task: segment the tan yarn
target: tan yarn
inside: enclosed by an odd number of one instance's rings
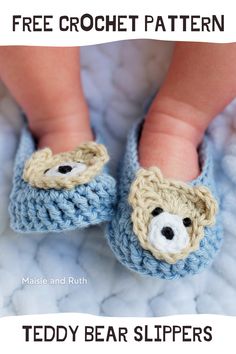
[[[81,145],[73,151],[53,155],[51,149],[45,148],[34,153],[28,161],[26,162],[23,173],[23,179],[31,185],[31,186],[44,189],[48,189],[52,188],[59,189],[65,188],[66,189],[71,189],[78,185],[81,185],[90,182],[102,169],[105,164],[109,159],[107,151],[104,145],[93,142],[89,142]],[[54,167],[61,163],[65,163],[66,162],[80,162],[86,164],[87,168],[80,175],[74,176],[49,176],[45,175],[45,171]]]
[[[200,240],[204,237],[204,227],[213,225],[215,222],[215,215],[217,211],[217,204],[210,191],[205,186],[191,186],[185,183],[164,178],[160,170],[155,167],[147,169],[140,169],[137,174],[136,178],[131,187],[129,198],[129,202],[133,209],[132,215],[133,229],[143,248],[150,251],[154,257],[160,260],[164,260],[169,263],[173,264],[182,259],[186,258],[189,253],[198,249]],[[179,252],[174,254],[161,252],[152,245],[148,240],[148,227],[150,222],[153,217],[151,213],[157,206],[167,212],[178,215],[183,218],[189,217],[192,221],[192,225],[188,229],[190,241],[187,247]]]

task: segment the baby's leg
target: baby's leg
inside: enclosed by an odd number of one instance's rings
[[[0,76],[23,109],[27,116],[31,130],[38,142],[39,148],[47,146],[52,148],[55,153],[74,149],[78,145],[93,138],[90,126],[88,109],[85,101],[80,80],[80,74],[79,55],[78,48],[38,47],[12,47],[0,47]]]
[[[146,118],[140,142],[139,152],[141,165],[145,167],[158,166],[166,177],[187,181],[196,177],[200,173],[197,148],[207,127],[216,114],[220,112],[236,95],[236,44],[183,43],[178,43],[175,48],[171,64],[166,78],[157,96],[151,106]]]

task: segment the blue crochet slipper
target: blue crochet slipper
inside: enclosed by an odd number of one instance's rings
[[[41,150],[35,151],[35,143],[28,128],[24,127],[15,161],[13,183],[13,188],[10,197],[10,203],[9,210],[10,214],[11,226],[16,232],[56,232],[81,228],[112,220],[114,208],[116,201],[116,184],[114,179],[110,175],[105,172],[104,166],[109,159],[105,146],[94,142],[89,142],[81,145],[74,151],[53,155],[51,150],[47,148]]]
[[[200,176],[189,184],[164,178],[160,170],[156,167],[145,169],[140,167],[138,159],[138,142],[143,123],[138,122],[129,134],[127,146],[120,174],[120,180],[118,190],[118,207],[115,216],[107,229],[107,239],[118,260],[129,268],[143,275],[155,276],[164,279],[172,279],[186,276],[188,274],[196,274],[210,264],[220,247],[222,240],[222,230],[217,209],[217,198],[213,174],[213,168],[212,147],[208,137],[206,135],[199,149],[199,155],[202,171]]]

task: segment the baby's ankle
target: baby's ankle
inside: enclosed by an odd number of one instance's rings
[[[164,176],[168,178],[172,178],[177,180],[188,181],[192,180],[198,176],[200,172],[197,149],[195,145],[188,140],[184,139],[181,137],[169,134],[146,132],[144,129],[140,142],[139,150],[140,164],[145,168],[147,168],[155,166],[161,169]]]
[[[208,124],[207,123],[209,120],[205,112],[198,110],[195,106],[174,99],[166,96],[157,96],[152,105],[147,115],[145,122],[146,129],[155,130],[155,132],[164,133],[181,137],[184,139],[188,140],[197,147],[201,141]]]
[[[166,98],[160,100],[160,105],[157,99],[149,111],[145,121],[140,141],[139,150],[140,164],[146,168],[153,166],[158,166],[166,177],[187,181],[194,179],[199,175],[200,171],[197,148],[202,139],[204,132],[204,113],[197,110],[195,108]]]
[[[58,153],[73,150],[81,144],[85,142],[93,140],[93,135],[88,116],[77,113],[70,114],[61,116],[53,117],[34,118],[30,117],[29,122],[29,126],[37,142],[38,148],[48,147],[52,149],[53,153]]]

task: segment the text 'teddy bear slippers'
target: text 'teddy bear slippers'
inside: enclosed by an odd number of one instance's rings
[[[157,167],[146,169],[141,168],[138,161],[138,142],[143,123],[139,122],[132,130],[128,138],[127,147],[121,171],[118,192],[118,208],[114,217],[107,230],[108,241],[117,258],[130,269],[144,275],[156,276],[165,279],[170,279],[182,277],[188,274],[196,274],[211,263],[221,244],[222,238],[222,230],[217,211],[217,201],[213,173],[213,164],[211,144],[206,136],[199,149],[199,156],[201,164],[201,175],[195,180],[190,183],[186,183],[165,179]]]
[[[50,149],[46,148],[35,152],[35,143],[28,128],[24,126],[15,162],[13,184],[13,188],[11,193],[9,210],[10,212],[11,226],[15,231],[22,232],[39,232],[71,230],[77,228],[82,228],[92,225],[111,220],[113,215],[114,206],[116,201],[116,184],[114,179],[104,171],[104,166],[109,159],[107,151],[104,145],[93,142],[86,143],[81,145],[74,151],[53,155]]]

